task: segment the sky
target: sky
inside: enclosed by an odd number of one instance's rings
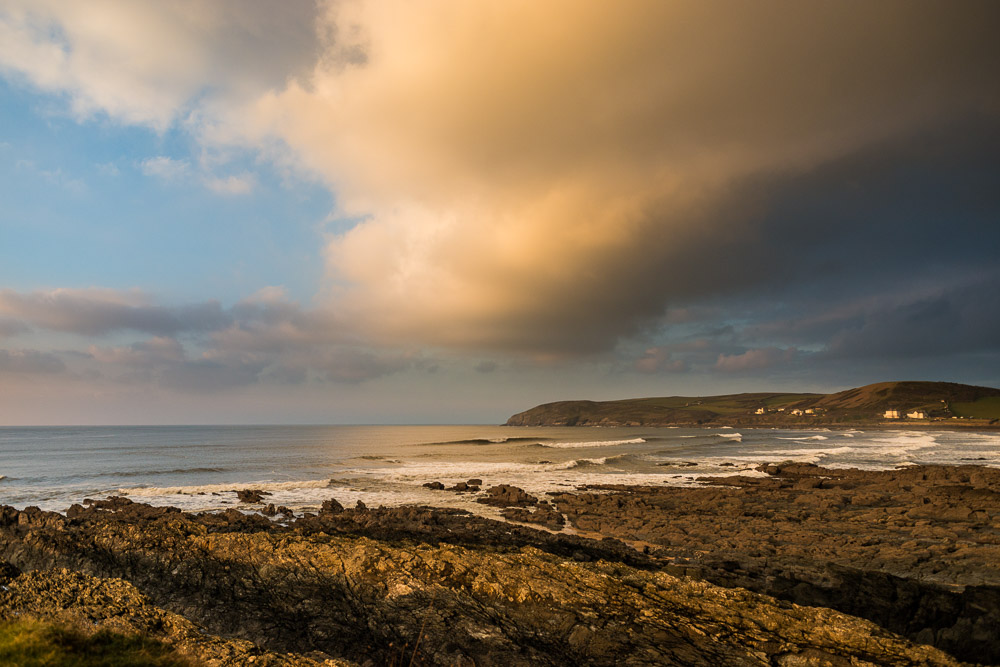
[[[768,391],[833,391],[885,380],[933,380],[1000,386],[1000,45],[1000,4],[984,1],[793,2],[432,0],[413,2],[270,0],[5,0],[0,6],[0,424],[345,423],[493,423],[547,401]]]

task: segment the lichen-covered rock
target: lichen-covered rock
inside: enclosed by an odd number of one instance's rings
[[[669,571],[702,577],[719,585],[743,587],[805,605],[833,608],[868,619],[923,643],[930,643],[972,662],[1000,663],[1000,534],[1000,470],[975,466],[916,466],[886,471],[826,469],[808,463],[768,463],[757,468],[769,477],[704,477],[705,488],[600,486],[597,493],[555,494],[553,500],[576,529],[615,537],[654,550],[656,556],[670,560]]]
[[[56,571],[26,573],[9,580],[0,590],[0,620],[17,619],[35,619],[66,624],[90,632],[103,629],[127,635],[138,635],[162,641],[196,663],[208,667],[242,667],[250,664],[268,667],[348,667],[353,662],[331,658],[320,660],[300,655],[288,654],[281,655],[261,649],[249,641],[228,639],[206,634],[193,623],[178,615],[156,607],[132,585],[119,579],[100,579],[64,569]]]
[[[505,484],[501,484],[488,488],[485,496],[477,499],[477,502],[497,507],[520,507],[536,505],[538,501],[536,497],[527,493],[521,488]]]
[[[271,493],[258,489],[244,489],[235,491],[237,495],[239,502],[249,504],[255,504],[262,503],[265,496],[271,495]]]
[[[426,508],[401,508],[397,511],[353,510],[302,518],[285,528],[257,515],[252,523],[237,524],[215,515],[164,514],[148,520],[135,511],[99,512],[20,523],[20,512],[4,510],[5,524],[0,530],[0,558],[23,570],[69,568],[92,576],[125,578],[157,606],[182,615],[221,636],[248,640],[261,650],[307,654],[313,651],[369,664],[516,665],[753,665],[832,664],[956,665],[952,658],[931,647],[918,646],[867,621],[828,610],[798,606],[745,590],[724,588],[658,571],[647,557],[617,551],[621,543],[563,537],[451,512],[438,513]],[[42,609],[66,608],[69,599],[89,599],[77,591],[65,597],[46,597],[40,586],[25,597]],[[130,615],[112,596],[96,606],[119,618]],[[139,605],[134,588],[122,589],[130,605]],[[535,533],[539,547],[516,544]],[[552,552],[578,546],[570,557]],[[590,554],[601,553],[618,560],[596,560]]]

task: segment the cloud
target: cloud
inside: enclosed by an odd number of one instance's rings
[[[315,3],[305,0],[282,2],[280,7],[264,0],[222,0],[210,3],[188,0],[165,3],[137,3],[119,0],[97,0],[81,5],[50,0],[9,0],[0,11],[0,68],[18,73],[41,90],[67,95],[73,112],[84,118],[100,112],[127,123],[147,125],[163,131],[180,118],[204,113],[204,109],[258,94],[261,89],[282,85],[287,76],[307,71],[316,58]]]
[[[242,174],[238,176],[234,175],[223,177],[208,177],[204,180],[205,186],[214,192],[225,195],[243,195],[251,192],[255,184],[255,180],[250,174]]]
[[[0,317],[0,338],[11,337],[30,331],[30,328],[25,325],[24,323],[14,319],[8,318]]]
[[[875,357],[898,359],[941,356],[997,350],[1000,339],[1000,275],[992,279],[961,285],[902,302],[871,307],[856,319],[846,321],[830,338],[827,354],[834,358],[862,359]]]
[[[145,341],[140,341],[126,346],[108,347],[91,346],[88,353],[96,360],[105,364],[116,364],[146,367],[171,363],[184,360],[185,356],[183,346],[173,338],[165,337],[158,337]]]
[[[375,348],[344,333],[336,318],[323,310],[309,310],[290,300],[281,287],[267,287],[227,309],[216,302],[163,306],[153,304],[150,296],[137,291],[57,289],[45,292],[22,293],[0,289],[0,314],[11,314],[19,319],[0,318],[4,331],[14,335],[28,330],[28,323],[40,332],[53,331],[91,337],[137,333],[152,334],[152,338],[114,346],[90,345],[85,353],[67,351],[75,373],[91,372],[121,382],[154,383],[175,391],[218,392],[261,383],[296,384],[309,381],[356,384],[415,368],[425,368],[429,362],[425,356],[416,352]],[[3,352],[3,370],[27,372],[63,370],[63,360],[46,352]],[[177,339],[185,336],[185,345]]]
[[[339,191],[345,212],[369,217],[331,242],[326,252],[337,307],[375,339],[553,355],[600,352],[655,321],[670,303],[746,287],[784,270],[801,276],[794,260],[753,254],[766,245],[768,196],[784,181],[860,151],[981,113],[995,119],[999,94],[992,82],[996,58],[986,21],[997,18],[995,5],[976,3],[956,12],[946,4],[800,5],[770,3],[721,8],[703,3],[503,3],[392,5],[344,2],[330,7],[335,25],[356,28],[355,48],[365,53],[363,65],[339,59],[319,63],[312,75],[262,97],[251,116],[262,136],[277,135]],[[780,244],[781,250],[813,254],[806,240]]]
[[[140,165],[141,171],[147,176],[157,177],[169,182],[180,181],[187,178],[191,175],[191,165],[185,160],[179,160],[164,156],[159,156],[144,160]]]
[[[184,309],[92,303],[45,311],[44,298],[0,296],[0,310],[42,327],[93,333],[129,329],[164,337],[186,330],[211,331],[218,349],[282,356],[323,344],[370,350],[424,346],[478,354],[509,353],[547,359],[606,353],[626,338],[711,317],[707,301],[786,302],[792,310],[833,293],[895,290],[887,277],[917,279],[923,264],[989,266],[997,199],[995,184],[1000,102],[994,32],[1000,10],[994,2],[826,4],[773,2],[721,6],[697,2],[519,2],[333,3],[202,2],[74,3],[9,1],[0,12],[0,66],[40,89],[66,96],[73,111],[158,128],[181,124],[209,150],[247,147],[298,172],[319,175],[337,195],[339,214],[353,225],[325,244],[328,277],[313,311],[280,301],[238,304],[228,314],[209,302]],[[142,163],[151,175],[198,178],[215,191],[237,195],[253,188],[252,176],[163,157]],[[719,370],[753,363],[775,342],[765,340],[721,353]],[[651,354],[639,360],[639,370],[685,361]],[[372,351],[368,376],[397,364]],[[862,346],[845,333],[835,344],[848,351]]]
[[[491,361],[482,361],[476,365],[475,370],[480,373],[487,374],[492,373],[497,370],[498,366],[497,362]]]
[[[0,349],[0,373],[41,374],[49,374],[61,372],[65,369],[65,363],[54,354],[33,350],[6,350]]]
[[[689,371],[689,365],[684,359],[674,359],[671,351],[665,347],[661,346],[647,349],[639,359],[635,361],[634,366],[635,370],[644,373],[677,373]]]
[[[182,184],[197,182],[217,194],[229,196],[236,195],[243,195],[251,193],[256,183],[255,179],[251,174],[243,173],[238,175],[218,176],[213,174],[211,170],[212,165],[203,165],[197,170],[186,160],[181,160],[163,156],[158,156],[144,160],[140,164],[140,169],[144,175],[161,179],[169,183]]]
[[[757,370],[768,369],[780,365],[787,364],[795,359],[799,354],[797,349],[793,348],[782,349],[774,347],[766,348],[752,349],[737,355],[719,355],[715,366],[716,370],[728,373],[739,373]]]
[[[0,314],[19,319],[36,327],[87,336],[103,335],[117,331],[137,331],[159,336],[170,336],[180,332],[204,332],[223,328],[230,320],[217,301],[171,307],[152,305],[143,293],[96,289],[62,289],[21,293],[8,289],[0,289]]]

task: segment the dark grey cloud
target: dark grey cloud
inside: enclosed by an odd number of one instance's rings
[[[485,374],[493,373],[498,369],[498,365],[495,361],[489,360],[484,360],[475,365],[475,370],[480,373]]]
[[[324,359],[315,366],[325,380],[339,383],[354,384],[394,374],[414,366],[415,359],[408,355],[393,353],[380,353],[363,349],[341,348],[326,354]]]
[[[261,362],[245,361],[223,361],[208,359],[201,359],[175,364],[164,370],[159,377],[159,382],[162,386],[176,391],[202,393],[215,393],[255,384],[266,364]]]
[[[865,315],[859,323],[850,322],[831,337],[827,353],[832,357],[861,359],[871,357],[902,359],[922,357],[936,357],[979,352],[1000,352],[1000,274],[992,279],[939,292],[938,294],[871,311]]]
[[[152,305],[141,302],[136,294],[106,290],[55,290],[44,292],[21,293],[4,288],[0,293],[0,314],[20,319],[38,328],[89,336],[98,336],[120,331],[135,331],[160,336],[171,336],[179,333],[206,332],[223,328],[231,322],[231,316],[223,311],[221,304],[215,301],[169,307]]]
[[[48,374],[59,373],[65,370],[65,363],[55,354],[33,350],[0,350],[0,373]]]
[[[0,338],[10,337],[27,332],[31,329],[25,324],[18,320],[10,318],[0,317]]]
[[[777,366],[786,365],[794,361],[798,354],[798,350],[794,348],[783,349],[775,347],[749,349],[739,354],[724,355],[720,354],[714,366],[716,370],[728,373],[740,373],[752,371],[770,370]]]

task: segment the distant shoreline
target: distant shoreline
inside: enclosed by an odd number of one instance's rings
[[[535,428],[564,428],[568,427],[595,428],[691,428],[714,429],[730,427],[789,430],[807,430],[815,428],[838,430],[864,429],[871,430],[909,430],[913,429],[959,431],[1000,430],[1000,424],[994,420],[948,420],[934,421],[900,420],[896,422],[822,422],[818,421],[798,422],[750,422],[738,420],[716,423],[684,423],[680,422],[666,423],[598,423],[582,422],[574,424],[515,424],[505,423],[500,426]]]

